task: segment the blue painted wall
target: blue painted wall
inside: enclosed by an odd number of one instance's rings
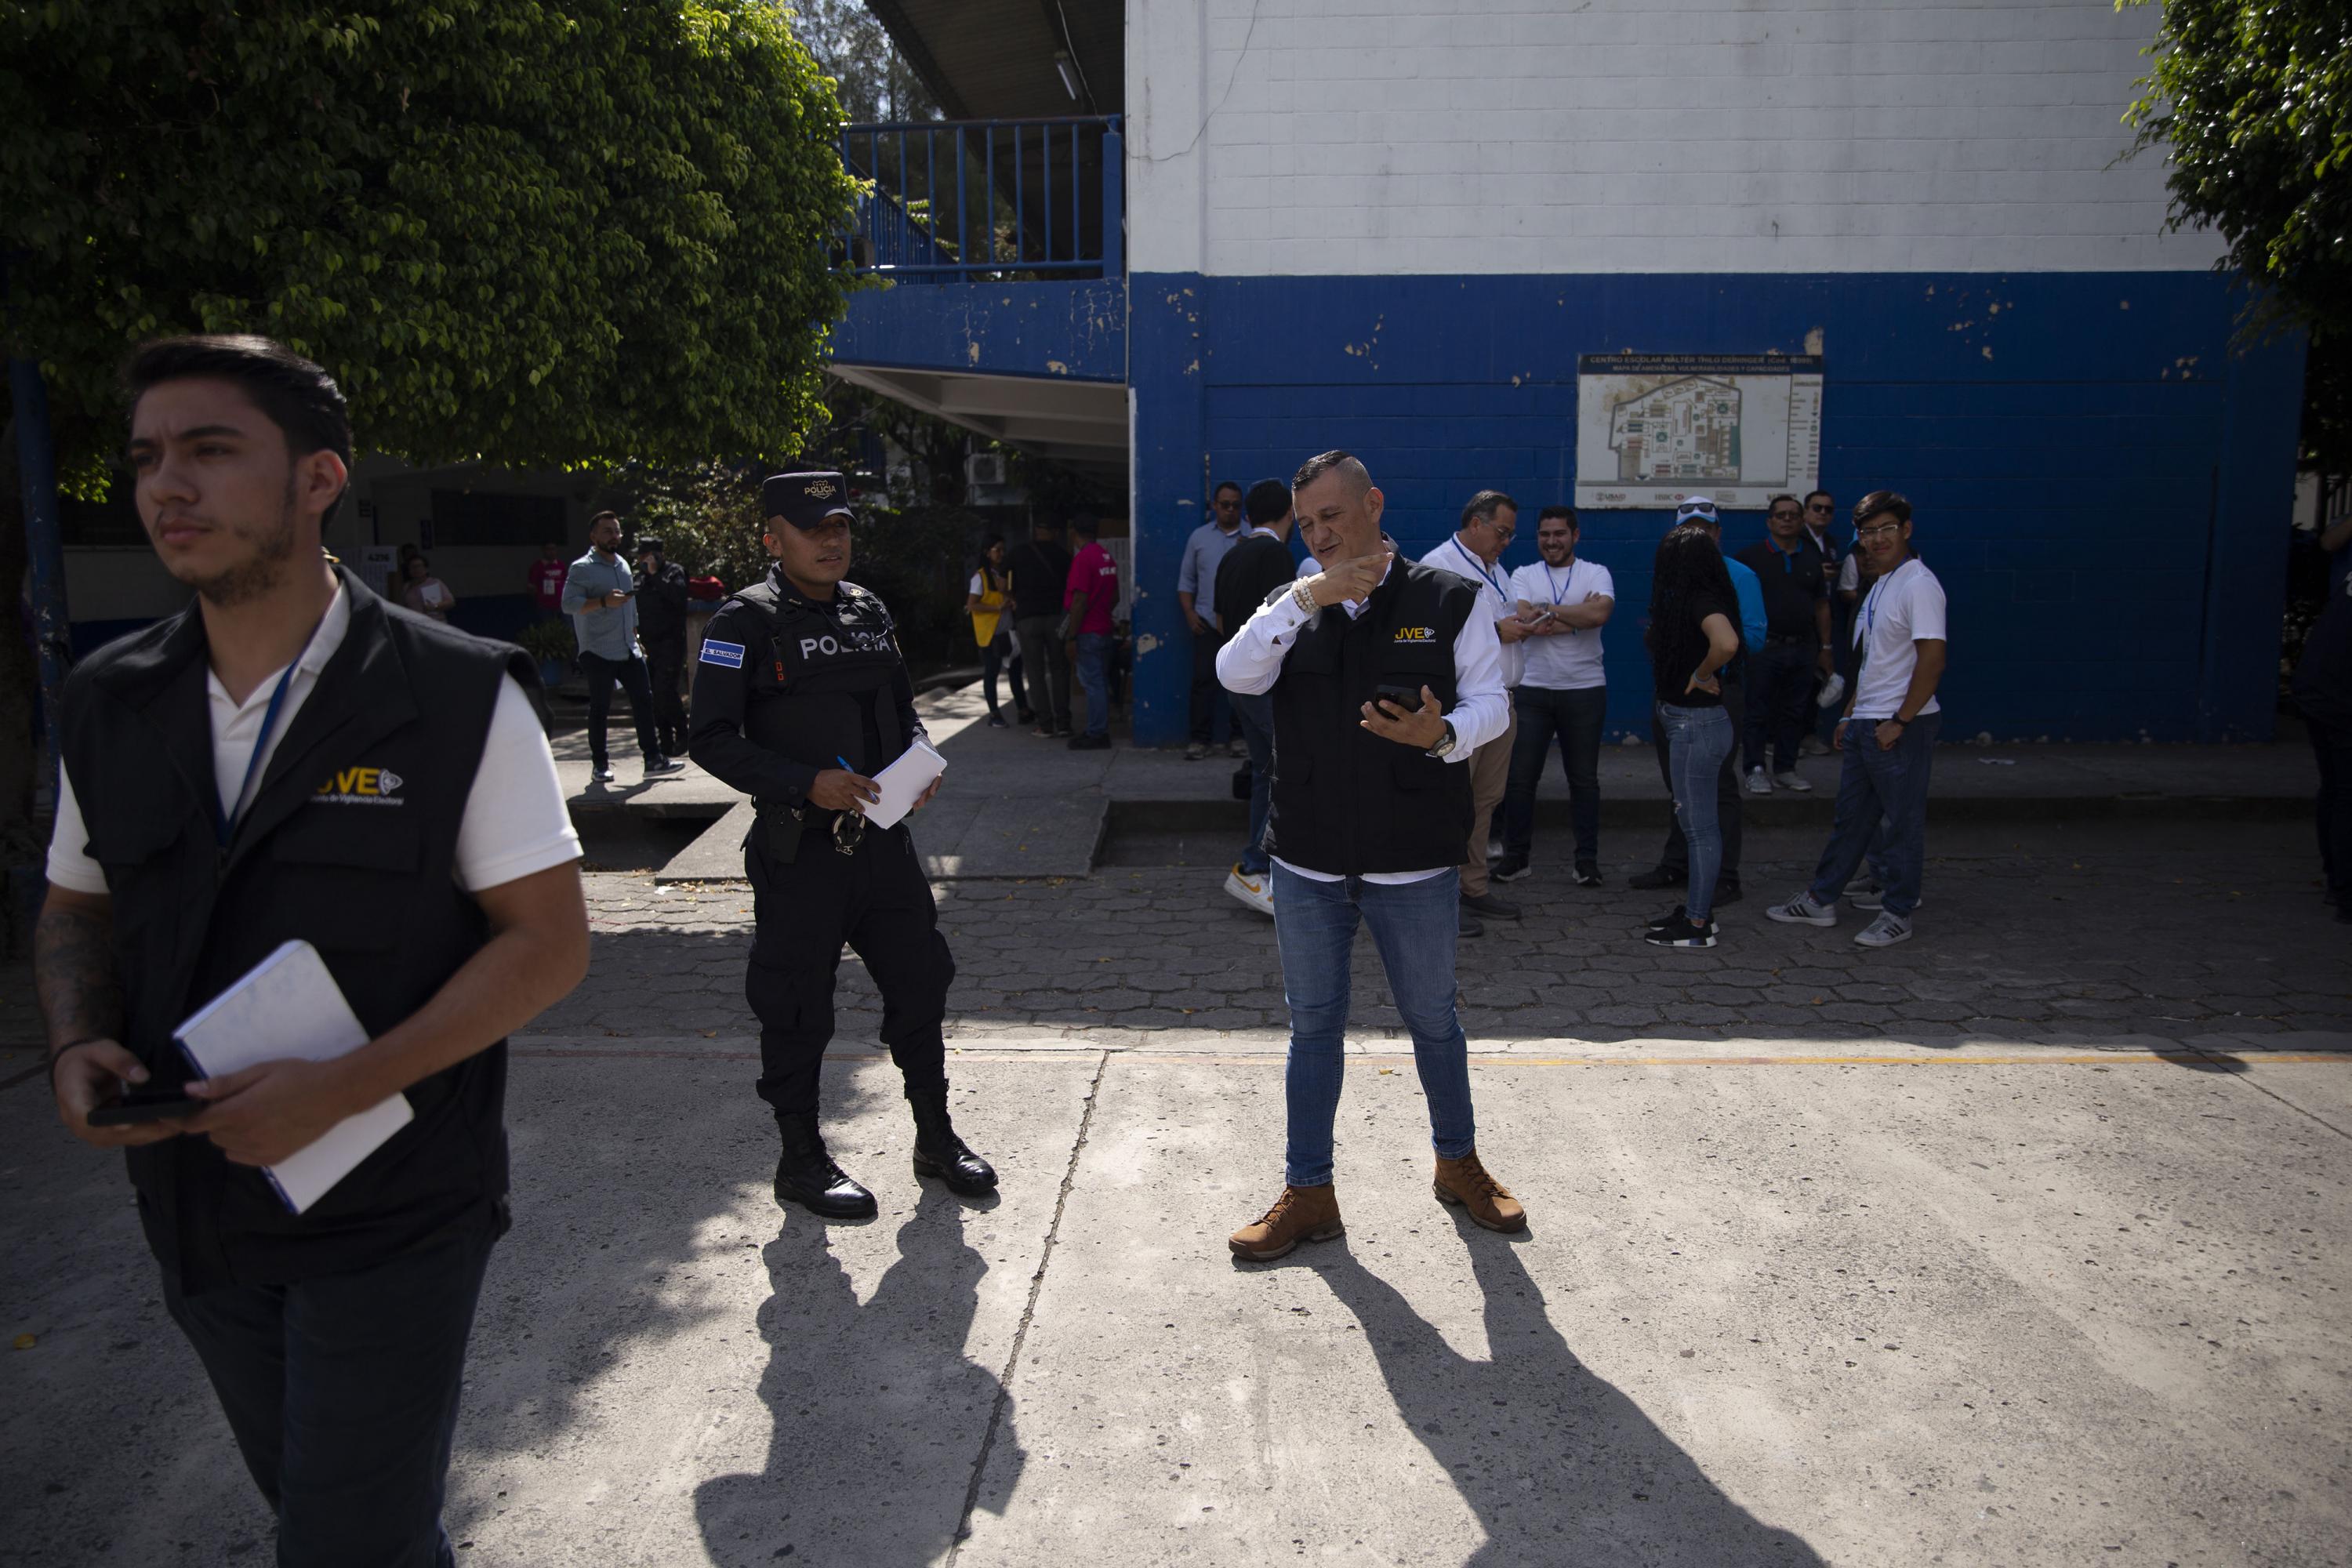
[[[1190,657],[1172,588],[1183,536],[1200,521],[1211,478],[1286,477],[1306,455],[1340,446],[1362,455],[1388,498],[1390,531],[1416,556],[1443,539],[1475,489],[1499,487],[1531,508],[1572,498],[1576,355],[1592,352],[1803,353],[1816,330],[1826,365],[1822,481],[1845,509],[1870,489],[1900,489],[1918,508],[1916,542],[1951,596],[1952,668],[1944,689],[1949,733],[2013,739],[2217,741],[2271,735],[2303,355],[2299,341],[2232,354],[2229,341],[2240,298],[2211,274],[1613,276],[1220,278],[1134,275],[1130,331],[1137,416],[1138,738],[1152,744],[1183,738]],[[1612,731],[1647,733],[1648,672],[1639,637],[1651,558],[1665,513],[1584,512],[1581,552],[1612,569],[1621,608],[1605,633]],[[1728,516],[1727,548],[1762,537],[1760,511]],[[1506,564],[1534,560],[1530,515]]]
[[[1118,382],[1127,376],[1127,283],[1112,279],[977,284],[910,281],[861,289],[852,296],[845,319],[834,329],[829,353],[840,363],[896,368]]]

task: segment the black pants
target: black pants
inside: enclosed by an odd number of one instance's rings
[[[686,652],[682,631],[676,638],[647,639],[645,646],[652,707],[661,752],[666,755],[683,755],[688,749],[688,724],[681,691]]]
[[[1215,669],[1215,658],[1225,639],[1212,624],[1204,621],[1201,630],[1192,634],[1192,667],[1190,700],[1190,739],[1199,744],[1223,743],[1234,733],[1230,706]]]
[[[607,730],[612,692],[616,681],[627,694],[641,751],[647,762],[663,754],[654,718],[652,695],[646,661],[638,657],[617,661],[583,650],[577,659],[587,680],[589,701],[589,736],[593,763],[599,771],[608,766]]]
[[[1067,731],[1072,729],[1071,672],[1063,642],[1055,637],[1058,616],[1047,615],[1018,617],[1013,626],[1019,642],[1031,706],[1036,711],[1041,729]]]
[[[762,1071],[756,1090],[781,1116],[814,1114],[819,1107],[819,1067],[835,1028],[834,991],[844,942],[858,953],[883,996],[881,1036],[913,1095],[944,1083],[943,1018],[955,965],[937,921],[936,905],[906,827],[866,828],[856,854],[845,857],[834,847],[830,814],[812,810],[794,860],[778,864],[766,848],[764,825],[755,825],[745,861],[754,897],[755,932],[746,981],[746,998],[761,1025]]]
[[[2315,820],[2325,882],[2339,909],[2352,910],[2352,729],[2307,719],[2307,725],[2318,764],[2320,782],[2315,805]]]
[[[1024,659],[1010,630],[1001,626],[996,636],[982,650],[983,689],[989,713],[995,716],[999,711],[997,684],[1000,673],[1005,670],[1008,659],[1011,694],[1016,710],[1032,709],[1033,705],[1024,683]]]
[[[189,1297],[181,1295],[174,1268],[163,1269],[164,1303],[202,1359],[250,1474],[278,1518],[280,1568],[449,1568],[456,1560],[440,1521],[468,1336],[491,1246],[504,1227],[503,1215],[484,1211],[445,1228],[421,1245],[364,1269],[288,1285],[228,1285]]]
[[[1786,772],[1794,768],[1816,689],[1817,654],[1809,637],[1799,642],[1774,642],[1748,654],[1744,736],[1746,769],[1766,768],[1768,772]]]
[[[1718,821],[1723,838],[1723,856],[1717,889],[1739,887],[1742,841],[1738,763],[1737,748],[1727,755],[1718,774],[1717,795]],[[1679,820],[1670,820],[1668,834],[1661,852],[1660,866],[1678,880],[1688,875],[1688,848]],[[1736,733],[1744,722],[1745,707],[1741,682],[1725,678],[1720,681],[1723,701]],[[1664,728],[1654,703],[1653,719],[1654,741],[1660,772],[1671,797],[1672,784]]]
[[[1522,685],[1514,691],[1517,725],[1504,805],[1504,844],[1507,854],[1523,857],[1530,854],[1536,795],[1556,735],[1570,789],[1575,860],[1579,865],[1596,861],[1600,800],[1598,761],[1606,709],[1606,688],[1559,689]]]

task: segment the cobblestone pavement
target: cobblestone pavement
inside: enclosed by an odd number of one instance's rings
[[[1651,949],[1637,940],[1639,924],[1674,899],[1624,889],[1622,859],[1601,890],[1575,889],[1556,862],[1498,891],[1527,908],[1522,922],[1496,921],[1461,948],[1463,1016],[1473,1042],[1488,1049],[1643,1038],[2092,1042],[2352,1031],[2352,942],[2320,905],[2306,828],[2288,825],[1977,829],[1937,836],[1914,942],[1874,953],[1851,942],[1867,918],[1847,910],[1835,931],[1769,923],[1764,905],[1801,887],[1819,842],[1811,834],[1750,833],[1746,900],[1725,910],[1723,945],[1707,952]],[[1083,879],[942,884],[936,890],[960,973],[950,998],[950,1038],[965,1044],[1113,1043],[1112,1028],[1160,1048],[1268,1048],[1286,1029],[1272,925],[1221,892],[1222,868],[1124,866]],[[757,1030],[740,997],[751,900],[740,884],[656,888],[648,876],[591,875],[596,955],[583,986],[533,1026],[533,1035],[744,1037]],[[1355,1037],[1366,1044],[1402,1038],[1368,939],[1359,939]],[[855,955],[845,955],[837,996],[840,1044],[872,1045],[879,1001]]]

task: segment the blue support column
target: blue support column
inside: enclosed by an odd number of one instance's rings
[[[57,758],[56,720],[69,658],[69,624],[50,427],[45,384],[36,360],[11,358],[10,375],[17,443],[23,511],[26,524],[35,636],[39,662],[45,751],[41,779],[55,788]]]
[[[1199,274],[1136,274],[1129,279],[1129,379],[1133,402],[1132,494],[1135,662],[1133,688],[1134,734],[1139,745],[1181,743],[1189,729],[1191,634],[1174,597],[1183,543],[1202,520],[1207,480],[1205,363],[1202,318],[1207,303]]]

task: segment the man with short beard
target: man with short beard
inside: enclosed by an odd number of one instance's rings
[[[69,677],[58,716],[63,772],[34,959],[56,1107],[69,1132],[98,1148],[123,1148],[166,1310],[199,1353],[247,1468],[277,1518],[276,1562],[299,1568],[455,1563],[439,1520],[471,1321],[493,1243],[508,1227],[504,1037],[568,992],[585,972],[589,944],[573,834],[543,729],[535,663],[520,652],[388,605],[321,553],[321,534],[346,487],[352,442],[341,394],[321,368],[260,337],[210,336],[149,343],[130,362],[131,458],[138,511],[163,567],[196,596],[183,612],[90,655]],[[331,1060],[277,1059],[199,1079],[175,1041],[180,1024],[296,938],[313,944],[369,1042]],[[352,1116],[400,1096],[411,1120],[306,1208],[295,1212],[268,1173]]]

